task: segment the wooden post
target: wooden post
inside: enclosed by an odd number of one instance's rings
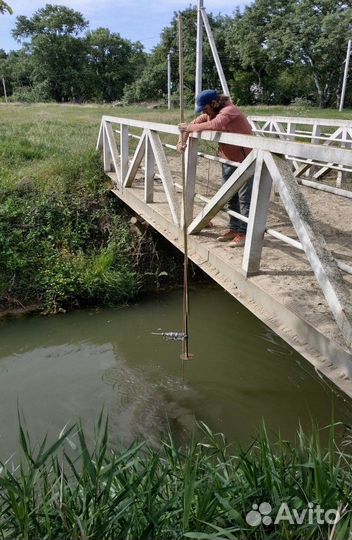
[[[111,172],[112,161],[112,157],[108,141],[108,136],[106,128],[106,122],[104,122],[103,133],[103,158],[104,172]]]
[[[346,56],[343,83],[341,95],[339,108],[339,112],[342,112],[344,104],[345,93],[346,91],[348,73],[350,56],[351,52],[351,40],[349,40],[348,43],[347,51]]]
[[[195,97],[202,91],[202,79],[203,57],[203,28],[202,15],[201,11],[203,8],[203,0],[198,0],[197,23],[197,31],[196,54],[196,63],[195,86]]]
[[[247,232],[242,265],[243,273],[248,277],[259,272],[262,249],[265,231],[272,184],[272,179],[263,161],[263,151],[260,150],[258,153],[253,184],[252,194]]]
[[[342,187],[344,181],[346,181],[346,180],[349,175],[341,170],[340,169],[337,173],[336,184],[337,189]],[[348,132],[347,128],[343,128],[343,130],[341,134],[341,139],[342,139],[341,143],[341,147],[343,148],[347,148],[348,144],[344,141],[346,141],[348,136]],[[343,167],[343,164],[340,164],[341,167]]]
[[[104,134],[105,134],[104,144],[106,155],[106,159],[105,157],[104,163],[108,168],[103,170],[111,171],[111,168],[113,165],[116,176],[117,181],[121,182],[120,175],[120,171],[118,165],[118,153],[114,136],[114,133],[110,122],[106,121],[105,124]]]
[[[185,206],[183,210],[183,214],[181,223],[184,224],[184,219],[187,227],[193,219],[193,209],[195,192],[196,174],[197,165],[198,145],[198,139],[193,138],[189,138],[186,153],[186,160],[185,171],[186,183],[185,202]]]
[[[120,124],[120,169],[121,183],[123,184],[128,171],[129,161],[128,135],[129,130],[127,125]]]
[[[150,140],[149,141],[149,135],[146,139],[145,156],[145,203],[153,203],[154,199],[154,170],[155,160]]]

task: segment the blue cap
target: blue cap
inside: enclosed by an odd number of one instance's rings
[[[196,99],[196,112],[198,113],[203,112],[204,108],[208,105],[214,100],[218,100],[220,96],[219,95],[217,91],[207,89],[209,90],[204,90],[200,92]]]

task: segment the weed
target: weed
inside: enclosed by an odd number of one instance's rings
[[[351,526],[351,515],[348,509],[351,498],[351,454],[338,446],[333,427],[330,432],[330,443],[327,451],[322,447],[317,429],[308,437],[299,429],[296,446],[280,439],[274,444],[270,442],[264,428],[261,434],[247,449],[237,450],[227,444],[222,434],[213,434],[203,423],[185,448],[178,447],[171,435],[165,436],[159,448],[138,442],[127,449],[113,450],[109,442],[107,421],[101,415],[97,423],[95,443],[88,443],[81,425],[65,429],[51,446],[45,440],[36,450],[31,447],[30,438],[20,420],[20,440],[23,458],[17,465],[9,462],[2,464],[0,476],[0,538],[35,538],[164,539],[269,539],[333,538],[337,540],[348,537]],[[310,504],[319,505],[325,509],[340,509],[342,514],[333,531],[329,523],[305,522],[288,525],[286,520],[277,523],[250,525],[246,519],[249,509],[263,501],[270,503],[274,516],[283,502],[300,513]],[[344,440],[350,445],[350,434]]]

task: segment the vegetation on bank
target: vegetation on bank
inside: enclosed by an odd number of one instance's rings
[[[155,249],[156,240],[148,233],[138,236],[131,233],[128,213],[109,192],[109,184],[102,170],[101,157],[94,150],[101,115],[103,111],[45,106],[31,109],[14,107],[4,108],[0,130],[0,310],[4,310],[36,305],[50,313],[77,306],[121,303],[133,299],[139,290],[159,283],[158,276],[163,271],[163,279],[176,265],[171,256],[165,257]]]
[[[163,440],[158,449],[145,443],[135,444],[127,449],[112,450],[108,435],[108,427],[101,417],[97,425],[95,444],[88,444],[81,426],[68,428],[51,447],[45,442],[34,450],[27,432],[21,426],[20,439],[23,456],[19,464],[3,463],[0,470],[0,538],[17,538],[104,539],[163,540],[187,538],[208,540],[317,539],[344,540],[350,537],[352,522],[350,507],[352,484],[351,436],[348,432],[341,449],[335,434],[336,425],[330,428],[328,448],[324,451],[317,428],[309,438],[299,429],[295,446],[284,440],[271,443],[265,431],[246,449],[236,449],[227,445],[222,434],[215,435],[204,425],[199,426],[201,431],[185,449],[176,444],[171,435]],[[248,513],[259,507],[264,513],[260,516]],[[310,517],[308,511],[319,508],[323,511]],[[287,513],[279,513],[284,503]],[[331,511],[325,520],[326,510]],[[336,520],[336,510],[341,516]]]

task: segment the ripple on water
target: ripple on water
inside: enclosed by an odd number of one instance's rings
[[[110,412],[109,428],[114,441],[127,445],[136,440],[147,440],[154,445],[159,445],[160,435],[170,427],[179,439],[190,434],[195,424],[194,405],[198,398],[197,392],[178,378],[163,375],[158,382],[150,380],[149,375],[145,369],[130,368],[120,360],[117,365],[105,371],[103,381],[107,384],[112,386],[113,392],[109,406]]]

